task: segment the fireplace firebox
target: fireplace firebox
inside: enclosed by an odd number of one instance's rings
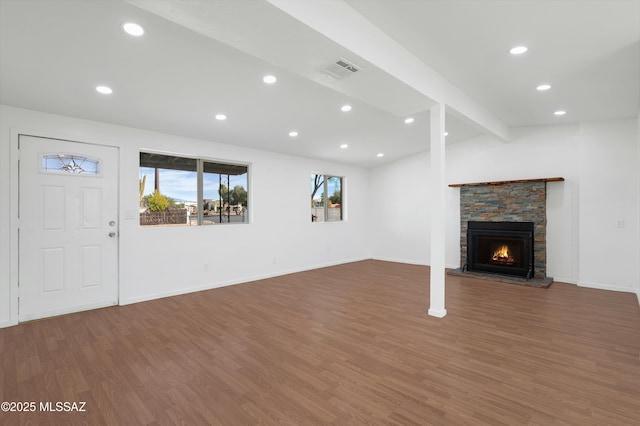
[[[532,278],[534,274],[534,222],[491,222],[469,221],[467,231],[467,261],[466,270],[471,271],[486,272],[524,277],[528,279]]]

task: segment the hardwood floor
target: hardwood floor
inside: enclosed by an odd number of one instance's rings
[[[544,289],[447,276],[447,317],[440,319],[428,316],[428,267],[373,261],[364,261],[133,305],[109,308],[33,322],[0,330],[0,401],[36,402],[38,410],[26,413],[0,412],[0,424],[266,424],[324,424],[347,425],[373,424],[422,425],[636,425],[640,424],[640,309],[635,295],[590,289],[558,283]],[[40,402],[86,402],[85,412],[42,412]]]

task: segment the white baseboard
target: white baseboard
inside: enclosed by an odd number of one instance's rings
[[[239,281],[233,281],[218,283],[210,283],[202,285],[161,292],[130,298],[121,298],[119,304],[122,306],[154,300],[163,298],[176,296],[202,291],[209,290],[230,285],[238,284],[246,281],[237,280]]]
[[[18,325],[18,322],[15,322],[8,320],[4,321],[0,321],[0,328],[5,328],[13,326]]]
[[[578,280],[569,278],[566,278],[554,276],[555,277],[552,277],[554,282],[571,284],[576,285],[578,285]]]
[[[577,286],[584,287],[605,290],[623,292],[632,293],[637,292],[634,289],[627,287],[609,285],[609,284],[598,283],[583,281],[578,281]]]
[[[384,257],[374,257],[371,259],[375,260],[389,262],[408,264],[423,266],[429,266],[429,264],[423,260],[407,259],[394,258]]]
[[[407,259],[396,258],[382,257],[374,257],[371,259],[376,260],[390,262],[408,264],[422,266],[430,266],[429,262],[423,260]],[[459,269],[460,265],[457,264],[453,265],[446,265],[445,268],[448,269]]]
[[[357,259],[344,260],[305,267],[275,272],[275,273],[262,274],[257,276],[252,276],[221,282],[211,283],[168,291],[130,298],[120,298],[120,305],[127,305],[169,297],[192,293],[202,291],[255,281],[301,272],[350,263],[366,260],[370,258],[355,258]]]

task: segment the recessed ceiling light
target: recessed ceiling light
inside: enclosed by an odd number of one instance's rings
[[[219,114],[215,115],[215,118],[220,121],[226,120],[227,118],[228,117],[224,114]]]
[[[449,133],[445,131],[444,134],[444,136],[448,136]]]
[[[113,90],[109,87],[100,85],[96,87],[96,91],[102,94],[112,94]]]
[[[273,75],[267,75],[263,77],[263,82],[267,84],[274,84],[277,80],[277,78]]]
[[[296,131],[291,131],[290,133],[289,131],[289,136],[292,137],[296,137],[298,136],[298,132]]]
[[[525,46],[518,46],[511,48],[509,51],[510,54],[515,55],[519,55],[524,53],[528,51],[528,48]]]
[[[352,110],[352,106],[347,104],[348,105],[344,105],[341,107],[341,111],[346,112],[350,111]]]
[[[541,84],[536,87],[536,90],[541,91],[546,91],[550,89],[551,87],[551,85],[547,84]]]
[[[377,156],[379,158],[383,157],[384,155],[384,153],[378,153]]]
[[[344,143],[346,144],[341,144],[340,147],[341,149],[345,149],[348,148],[348,144]]]
[[[130,22],[129,23],[125,23],[123,26],[124,31],[130,35],[135,36],[140,36],[144,34],[144,30],[143,27],[138,24]]]
[[[404,120],[404,121],[406,124],[410,124],[414,122],[416,120],[412,117],[409,117]]]
[[[554,115],[558,116],[562,116],[566,114],[566,111],[562,110],[558,110],[554,112]]]

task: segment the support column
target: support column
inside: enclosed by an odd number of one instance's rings
[[[445,105],[441,103],[430,108],[430,144],[431,172],[430,176],[431,184],[431,228],[430,249],[431,253],[430,266],[430,306],[428,311],[429,315],[441,318],[446,315],[445,302],[445,224],[446,220],[445,203]]]

